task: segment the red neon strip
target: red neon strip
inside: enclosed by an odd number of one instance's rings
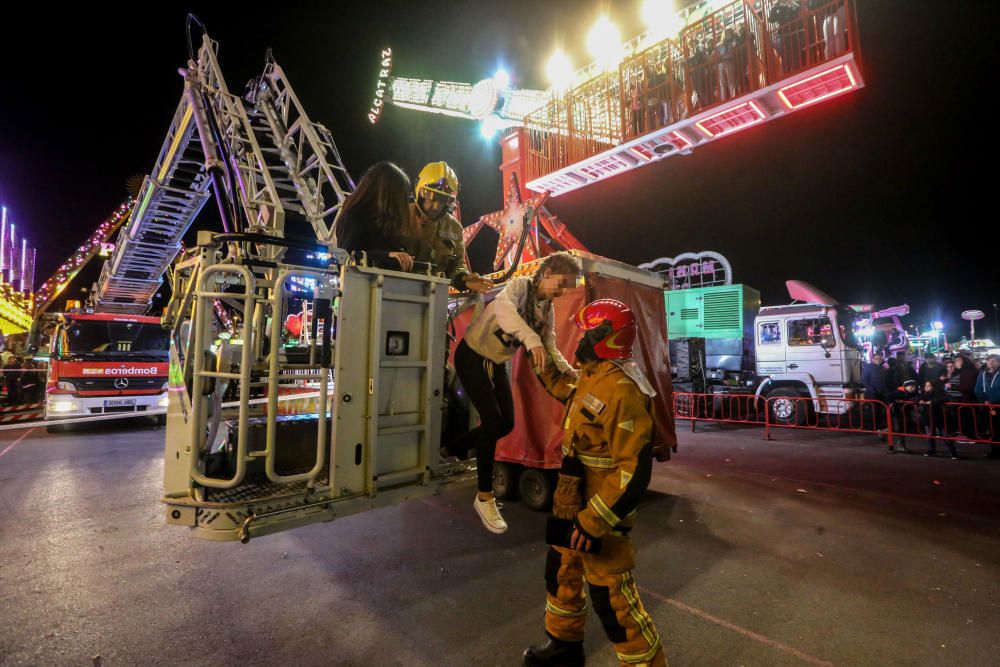
[[[673,132],[672,136],[684,143],[680,148],[685,148],[690,146],[691,142],[677,132]]]
[[[849,66],[845,64],[843,64],[812,76],[783,88],[778,91],[779,96],[788,109],[795,110],[829,98],[857,87],[857,83]],[[850,84],[848,85],[796,104],[793,104],[788,98],[785,93],[794,89],[799,89],[805,84],[820,77],[824,77],[840,69],[844,70]]]
[[[766,116],[756,105],[753,101],[749,101],[717,113],[694,124],[710,138],[720,137],[760,122],[766,120]],[[735,112],[745,106],[749,106],[758,115],[757,119],[747,122],[743,122],[718,133],[713,133],[704,126],[703,123],[709,123],[717,118]]]
[[[635,146],[629,149],[633,153],[641,158],[646,162],[650,161],[651,158],[648,157],[642,152],[636,149],[639,148]]]

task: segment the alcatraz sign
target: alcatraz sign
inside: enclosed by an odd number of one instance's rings
[[[368,118],[373,125],[379,120],[384,107],[385,97],[392,68],[392,49],[387,47],[381,51],[381,65],[375,97],[368,113]]]

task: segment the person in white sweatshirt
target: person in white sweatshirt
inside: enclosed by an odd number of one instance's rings
[[[492,488],[494,455],[497,441],[512,431],[515,418],[511,386],[505,365],[523,345],[533,366],[540,370],[552,362],[562,373],[576,373],[556,347],[552,301],[568,289],[574,287],[581,272],[579,261],[570,255],[556,254],[546,257],[533,276],[513,278],[483,310],[470,325],[455,352],[455,368],[462,385],[480,417],[480,425],[446,447],[448,452],[462,459],[470,448],[476,449],[478,489],[474,507],[486,529],[498,534],[507,531],[507,525],[497,507]]]

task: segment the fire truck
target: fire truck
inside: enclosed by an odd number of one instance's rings
[[[46,392],[46,420],[53,426],[59,426],[58,421],[70,418],[98,415],[126,413],[140,415],[167,407],[168,333],[162,328],[159,317],[105,313],[81,312],[71,310],[61,315],[51,340]],[[155,417],[159,423],[164,423],[165,416],[161,413]]]

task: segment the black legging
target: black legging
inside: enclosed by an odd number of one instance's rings
[[[447,446],[449,451],[462,457],[472,447],[476,448],[478,488],[480,492],[492,492],[492,472],[497,441],[511,432],[514,426],[514,407],[510,381],[505,367],[481,356],[471,349],[463,339],[456,349],[454,360],[456,371],[466,393],[480,415],[481,424]]]

